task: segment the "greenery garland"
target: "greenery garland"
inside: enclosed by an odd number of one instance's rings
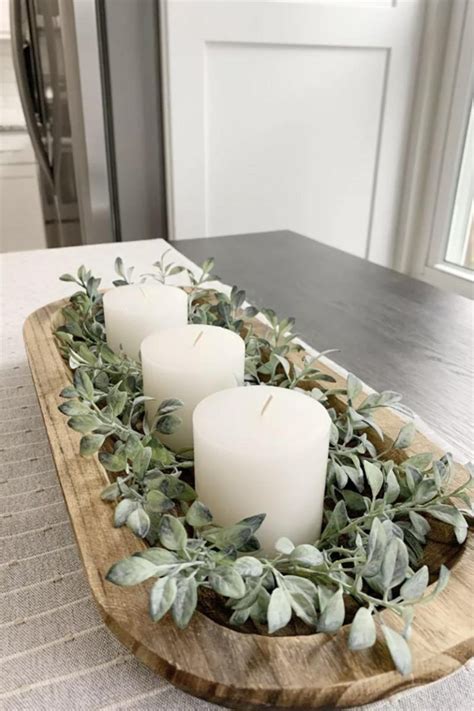
[[[416,604],[427,603],[447,585],[449,571],[442,565],[433,591],[428,591],[429,569],[421,563],[432,518],[451,525],[460,544],[467,538],[467,516],[472,516],[472,506],[466,490],[472,479],[451,490],[452,457],[448,454],[437,460],[428,452],[402,459],[399,452],[410,445],[416,433],[412,421],[402,427],[391,450],[379,453],[370,439],[384,437],[373,416],[380,407],[402,408],[399,394],[390,391],[369,395],[359,403],[363,384],[350,374],[344,389],[334,388],[334,379],[318,369],[318,360],[307,357],[299,367],[292,357],[303,350],[294,340],[293,319],[279,320],[273,310],[260,311],[269,325],[263,336],[255,331],[253,319],[259,310],[244,306],[245,293],[233,286],[230,295],[204,287],[212,279],[213,259],[203,263],[200,279],[187,269],[167,262],[164,255],[152,273],[139,276],[140,282],[152,277],[162,283],[179,272],[189,273],[189,322],[227,327],[243,336],[246,346],[246,380],[249,385],[262,383],[300,389],[324,404],[332,420],[323,529],[318,541],[296,546],[286,538],[279,539],[274,559],[260,554],[256,534],[265,516],[259,513],[225,528],[214,524],[208,507],[198,500],[190,482],[193,463],[189,456],[174,453],[160,441],[160,433],[171,433],[179,424],[180,400],[166,400],[159,405],[153,428],[146,426],[140,363],[112,352],[106,343],[100,281],[81,265],[76,276],[65,274],[60,278],[80,286],[63,310],[64,324],[55,331],[60,350],[74,374],[73,384],[60,393],[65,401],[60,407],[72,428],[82,434],[79,453],[86,458],[98,453],[100,462],[116,479],[102,491],[102,500],[115,502],[114,527],[126,525],[138,536],[147,540],[150,547],[116,563],[107,573],[107,580],[121,586],[132,586],[154,577],[156,581],[150,589],[150,616],[158,622],[169,610],[177,626],[184,629],[195,611],[200,590],[211,589],[225,600],[233,626],[251,621],[273,633],[287,625],[294,616],[319,632],[334,633],[344,624],[347,604],[351,599],[357,608],[347,640],[350,650],[363,650],[375,644],[377,620],[396,668],[403,674],[410,673],[412,662],[408,643]],[[402,618],[402,632],[390,628],[377,614],[387,608]],[[133,272],[116,259],[117,287],[132,283]],[[347,407],[337,409],[335,396],[346,397]]]

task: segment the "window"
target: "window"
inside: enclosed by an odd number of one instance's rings
[[[457,187],[449,234],[446,249],[444,261],[452,266],[474,271],[474,225],[473,221],[474,199],[474,168],[473,164],[474,158],[474,111],[471,104],[471,108]]]
[[[395,256],[395,267],[402,271],[444,289],[474,299],[474,238],[473,215],[474,185],[474,121],[473,98],[474,72],[473,52],[474,42],[474,4],[468,0],[459,0],[449,4],[427,4],[427,28],[424,45],[417,90],[418,122],[415,122],[412,154],[408,166],[403,209],[399,232],[398,252]],[[439,11],[450,13],[440,20]],[[437,34],[432,30],[437,25]]]

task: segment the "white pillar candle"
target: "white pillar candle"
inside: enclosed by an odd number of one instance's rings
[[[188,315],[186,294],[182,289],[156,284],[122,286],[111,289],[104,294],[103,300],[107,342],[110,348],[117,353],[122,351],[131,358],[138,359],[140,345],[143,339],[152,332],[166,328],[186,325]]]
[[[161,440],[176,451],[191,449],[193,445],[192,428],[192,413],[197,404],[204,398],[217,391],[242,385],[244,380],[245,352],[245,343],[239,335],[231,331],[220,327],[205,325],[190,325],[180,328],[174,328],[152,334],[143,341],[141,349],[144,394],[155,399],[146,403],[147,418],[149,423],[154,419],[159,404],[165,399],[174,398],[181,399],[185,405],[175,413],[183,420],[180,426],[172,435],[160,435]]]
[[[198,496],[210,509],[217,524],[227,526],[253,514],[266,513],[266,518],[256,534],[264,550],[270,554],[274,551],[274,544],[282,536],[288,537],[295,544],[314,543],[320,534],[322,519],[330,430],[330,417],[322,405],[307,395],[283,388],[262,386],[250,386],[213,394],[201,402],[194,411],[193,421],[195,468],[195,485]]]

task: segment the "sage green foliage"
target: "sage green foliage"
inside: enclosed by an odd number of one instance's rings
[[[106,346],[100,281],[82,266],[76,276],[64,275],[60,278],[80,286],[63,310],[64,324],[56,332],[60,350],[73,372],[73,383],[62,391],[64,402],[60,407],[72,428],[81,433],[80,452],[85,457],[97,454],[105,469],[118,475],[102,492],[103,501],[115,502],[113,526],[127,525],[138,536],[146,538],[151,547],[117,563],[107,572],[107,580],[125,587],[155,578],[150,594],[150,615],[156,622],[170,611],[178,627],[186,627],[196,608],[199,589],[209,588],[225,598],[232,624],[240,625],[250,620],[276,632],[296,617],[320,632],[334,634],[344,623],[348,598],[360,606],[350,626],[348,645],[354,651],[371,647],[376,641],[378,612],[388,608],[398,615],[402,624],[401,633],[380,623],[381,631],[397,669],[404,675],[411,671],[409,640],[415,605],[429,602],[448,582],[449,571],[442,565],[435,588],[428,590],[429,576],[427,566],[419,566],[433,517],[452,526],[460,545],[468,534],[466,516],[473,516],[466,490],[472,479],[454,489],[449,485],[454,463],[448,454],[437,460],[429,453],[418,454],[400,462],[393,449],[408,448],[416,433],[412,421],[403,426],[392,449],[379,454],[368,435],[384,437],[373,415],[382,407],[402,409],[400,394],[388,391],[363,397],[361,382],[351,373],[344,389],[333,388],[334,379],[318,369],[318,359],[307,357],[300,367],[291,358],[302,349],[294,340],[293,319],[280,320],[270,308],[261,312],[268,326],[265,336],[256,332],[251,320],[259,310],[245,305],[245,293],[234,286],[229,296],[205,285],[214,279],[212,259],[205,261],[200,278],[163,258],[154,265],[155,271],[138,279],[153,278],[164,284],[168,277],[187,271],[189,278],[189,321],[227,327],[243,336],[246,347],[246,379],[249,385],[263,383],[305,391],[325,406],[332,421],[323,527],[319,540],[296,546],[287,538],[279,539],[273,559],[262,555],[256,535],[265,514],[252,515],[227,528],[214,525],[211,513],[185,478],[193,462],[187,454],[174,454],[159,438],[179,425],[180,400],[166,400],[158,405],[152,429],[145,425],[141,365],[123,355],[116,355]],[[131,283],[133,268],[126,269],[120,258],[116,260],[117,287]],[[347,397],[347,408],[335,410],[334,394]]]

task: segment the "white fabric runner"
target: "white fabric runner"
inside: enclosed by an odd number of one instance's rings
[[[154,240],[0,255],[1,290],[0,437],[0,706],[3,710],[46,711],[112,709],[187,711],[209,710],[217,707],[179,691],[138,662],[111,634],[101,620],[85,578],[56,473],[26,359],[22,336],[22,322],[31,312],[47,303],[73,293],[71,285],[58,281],[59,274],[76,271],[81,262],[103,278],[103,286],[108,287],[115,277],[113,266],[115,256],[122,256],[127,265],[135,265],[137,274],[150,271],[150,267],[170,245],[160,240]],[[365,711],[412,711],[467,711],[470,707],[474,675],[468,665],[446,679],[364,707]],[[191,268],[196,266],[174,249],[170,259]],[[331,361],[329,365],[345,376],[345,371]]]

